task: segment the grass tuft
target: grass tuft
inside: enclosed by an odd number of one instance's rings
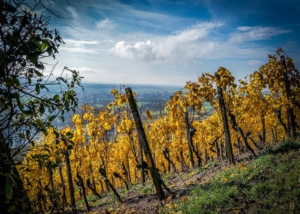
[[[296,141],[291,139],[288,139],[286,140],[278,146],[275,148],[273,152],[276,153],[283,153],[287,152],[291,150],[296,150],[300,149],[300,143]]]
[[[201,183],[197,183],[195,187],[190,193],[188,197],[180,201],[176,207],[172,206],[168,209],[164,208],[161,213],[174,213],[182,211],[184,213],[275,213],[297,213],[300,208],[300,151],[298,151],[300,147],[299,142],[288,140],[276,147],[271,154],[265,154],[253,161],[245,161],[231,167],[227,167],[211,179]]]

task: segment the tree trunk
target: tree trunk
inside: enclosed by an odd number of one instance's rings
[[[62,198],[63,207],[62,208],[64,211],[64,207],[67,205],[66,192],[65,183],[62,173],[62,169],[60,165],[59,168],[59,173],[62,186],[63,191]]]
[[[93,174],[93,169],[91,163],[89,166],[90,171],[90,175],[92,178],[92,182],[91,184],[90,178],[86,180],[86,181],[88,188],[92,190],[93,194],[100,198],[101,198],[101,197],[97,191],[97,189],[94,175]],[[89,186],[88,184],[89,181]]]
[[[104,188],[102,181],[103,180],[99,180],[100,185],[101,189],[101,193],[105,193],[103,194],[107,195]]]
[[[167,161],[168,162],[168,166],[171,166],[171,164],[174,171],[175,173],[177,171],[176,168],[175,164],[172,162],[169,156],[169,149],[167,148],[165,148],[163,152],[164,157]],[[168,167],[169,172],[170,172],[170,168]]]
[[[223,95],[223,91],[221,87],[217,87],[218,96],[221,112],[225,136],[226,152],[228,161],[229,159],[229,164],[234,164],[234,159],[232,147],[231,143],[230,132],[229,128],[227,115],[226,110],[225,103]],[[216,74],[216,77],[219,78],[221,77]]]
[[[202,166],[202,164],[201,153],[194,148],[196,147],[193,147],[193,152],[195,153],[197,160],[197,165],[198,167]]]
[[[205,164],[207,164],[209,159],[207,150],[208,149],[204,148],[204,154]]]
[[[278,144],[278,141],[276,131],[276,126],[273,131],[273,129],[271,129],[271,133],[273,138],[274,143],[277,144]]]
[[[42,207],[41,205],[42,209],[38,211],[41,211],[39,212],[45,213],[43,212],[47,210],[46,201],[46,197],[44,193],[43,192],[44,189],[46,189],[47,185],[44,187],[43,186],[41,182],[41,178],[39,178],[38,181],[39,187],[38,200],[43,202]]]
[[[131,108],[132,114],[135,121],[136,127],[138,132],[140,144],[143,149],[147,162],[156,190],[159,200],[163,200],[165,197],[164,193],[162,189],[162,185],[160,181],[160,177],[154,162],[150,148],[147,140],[139,114],[132,92],[131,88],[127,88],[125,89],[129,104]]]
[[[190,162],[190,168],[193,168],[195,163],[194,160],[193,154],[192,143],[191,135],[190,130],[189,120],[188,116],[188,112],[185,112],[185,117],[186,133],[188,145],[189,154]]]
[[[120,196],[114,187],[108,179],[107,177],[106,170],[105,168],[100,167],[99,170],[99,172],[107,186],[109,186],[110,190],[111,188],[113,192],[118,199],[120,203],[124,203],[123,202]]]
[[[187,164],[186,164],[184,159],[183,152],[182,148],[181,147],[179,151],[180,151],[181,162],[182,170],[183,172],[184,167],[187,168],[188,168]]]
[[[266,128],[265,119],[265,115],[261,115],[262,129],[262,139],[261,139],[264,144],[265,144],[266,140]]]
[[[277,116],[279,122],[283,127],[287,135],[289,136],[289,129],[286,125],[282,120],[281,115],[281,109],[277,109],[279,110],[275,110],[275,112]]]
[[[71,163],[70,165],[69,152],[66,150],[64,150],[65,159],[66,163],[67,175],[69,188],[69,192],[70,196],[71,204],[72,213],[75,214],[76,214],[76,206],[74,192],[74,187],[72,178]]]
[[[99,198],[99,199],[103,199],[102,198],[98,192],[97,191],[95,187],[95,186],[92,185],[90,181],[90,178],[86,180],[87,187],[92,190],[93,194]]]
[[[115,172],[113,174],[115,178],[119,178],[125,185],[127,192],[129,190],[128,183],[126,181],[119,173]]]
[[[1,212],[7,213],[8,209],[14,207],[14,213],[28,213],[32,212],[32,208],[31,208],[29,199],[24,188],[22,180],[12,158],[11,154],[11,150],[9,144],[4,141],[4,136],[0,131],[0,173],[0,202]]]
[[[230,120],[232,125],[232,128],[241,135],[242,138],[247,149],[256,157],[256,155],[254,151],[249,144],[247,140],[247,136],[246,135],[240,126],[237,124],[236,119],[234,115],[230,113],[229,116],[230,116]]]
[[[216,152],[217,160],[221,160],[222,158],[220,152],[220,150],[217,140],[214,140],[213,143],[216,151],[214,152]]]
[[[139,146],[139,161],[141,168],[140,172],[141,174],[141,181],[143,186],[145,186],[145,173],[143,161],[143,156],[142,147],[140,143]],[[140,138],[139,141],[141,141]]]
[[[52,172],[50,172],[49,175],[49,179],[51,187],[51,193],[50,197],[52,205],[53,205],[51,212],[52,214],[55,208],[58,214],[59,212],[58,208],[57,199],[56,197],[54,185]]]
[[[288,129],[289,137],[294,138],[296,138],[297,135],[296,130],[296,125],[295,116],[293,110],[293,109],[288,103],[287,105],[287,111],[288,125]],[[288,76],[287,71],[285,60],[285,57],[283,56],[281,56],[281,61],[283,66],[285,70],[284,75],[284,81],[286,93],[287,98],[289,102],[292,102],[291,97],[292,97],[291,95],[290,84]]]
[[[90,211],[90,207],[86,197],[86,189],[84,185],[84,182],[78,171],[77,170],[76,178],[77,176],[77,181],[79,185],[82,190],[82,192],[84,199],[87,209],[88,213]]]

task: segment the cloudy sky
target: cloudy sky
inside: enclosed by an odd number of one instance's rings
[[[138,0],[127,1],[109,0],[49,0],[48,7],[65,18],[52,17],[50,27],[58,29],[66,44],[61,46],[55,61],[59,61],[55,71],[59,74],[63,67],[79,70],[85,82],[124,84],[134,83],[183,86],[187,80],[196,81],[198,76],[203,72],[215,73],[220,65],[230,70],[237,79],[242,78],[256,70],[267,61],[267,54],[274,54],[278,47],[282,47],[288,55],[294,58],[296,65],[300,68],[300,0],[212,0],[150,0],[146,1]]]

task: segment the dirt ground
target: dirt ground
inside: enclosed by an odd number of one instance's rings
[[[219,170],[226,165],[218,166],[214,165],[209,167],[202,172],[198,173],[195,169],[184,173],[179,176],[179,174],[173,172],[171,176],[167,179],[163,179],[172,192],[170,193],[164,189],[164,192],[167,198],[161,201],[160,201],[155,193],[145,194],[140,190],[130,190],[127,198],[122,197],[123,203],[118,202],[113,204],[104,202],[111,200],[111,196],[107,196],[102,199],[104,203],[103,202],[103,206],[93,207],[90,213],[105,213],[103,214],[127,213],[136,214],[143,213],[147,214],[156,213],[165,206],[170,203],[176,203],[181,201],[179,200],[187,200],[187,196],[189,192],[193,189],[195,184],[204,182],[215,175]]]

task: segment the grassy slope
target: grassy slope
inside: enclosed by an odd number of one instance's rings
[[[140,184],[131,186],[130,191],[122,190],[118,190],[124,200],[123,204],[118,203],[115,197],[110,194],[100,200],[96,200],[92,203],[93,209],[91,213],[130,213],[134,214],[139,213],[154,213],[175,214],[190,213],[194,214],[199,213],[292,213],[300,213],[300,142],[288,141],[267,150],[256,159],[252,160],[248,159],[243,161],[238,162],[235,166],[225,166],[218,163],[209,163],[208,166],[195,168],[187,173],[180,173],[187,187],[183,183],[181,179],[174,173],[164,176],[163,180],[171,188],[174,193],[161,203],[157,199],[153,185],[150,179],[144,187]],[[84,209],[83,200],[78,207]]]
[[[287,142],[274,149],[267,152],[252,162],[248,161],[240,163],[233,167],[228,167],[221,171],[214,177],[207,181],[197,185],[190,193],[188,197],[184,200],[178,201],[168,204],[169,209],[164,208],[160,211],[163,213],[300,213],[300,153],[298,150],[300,144],[292,142]]]

